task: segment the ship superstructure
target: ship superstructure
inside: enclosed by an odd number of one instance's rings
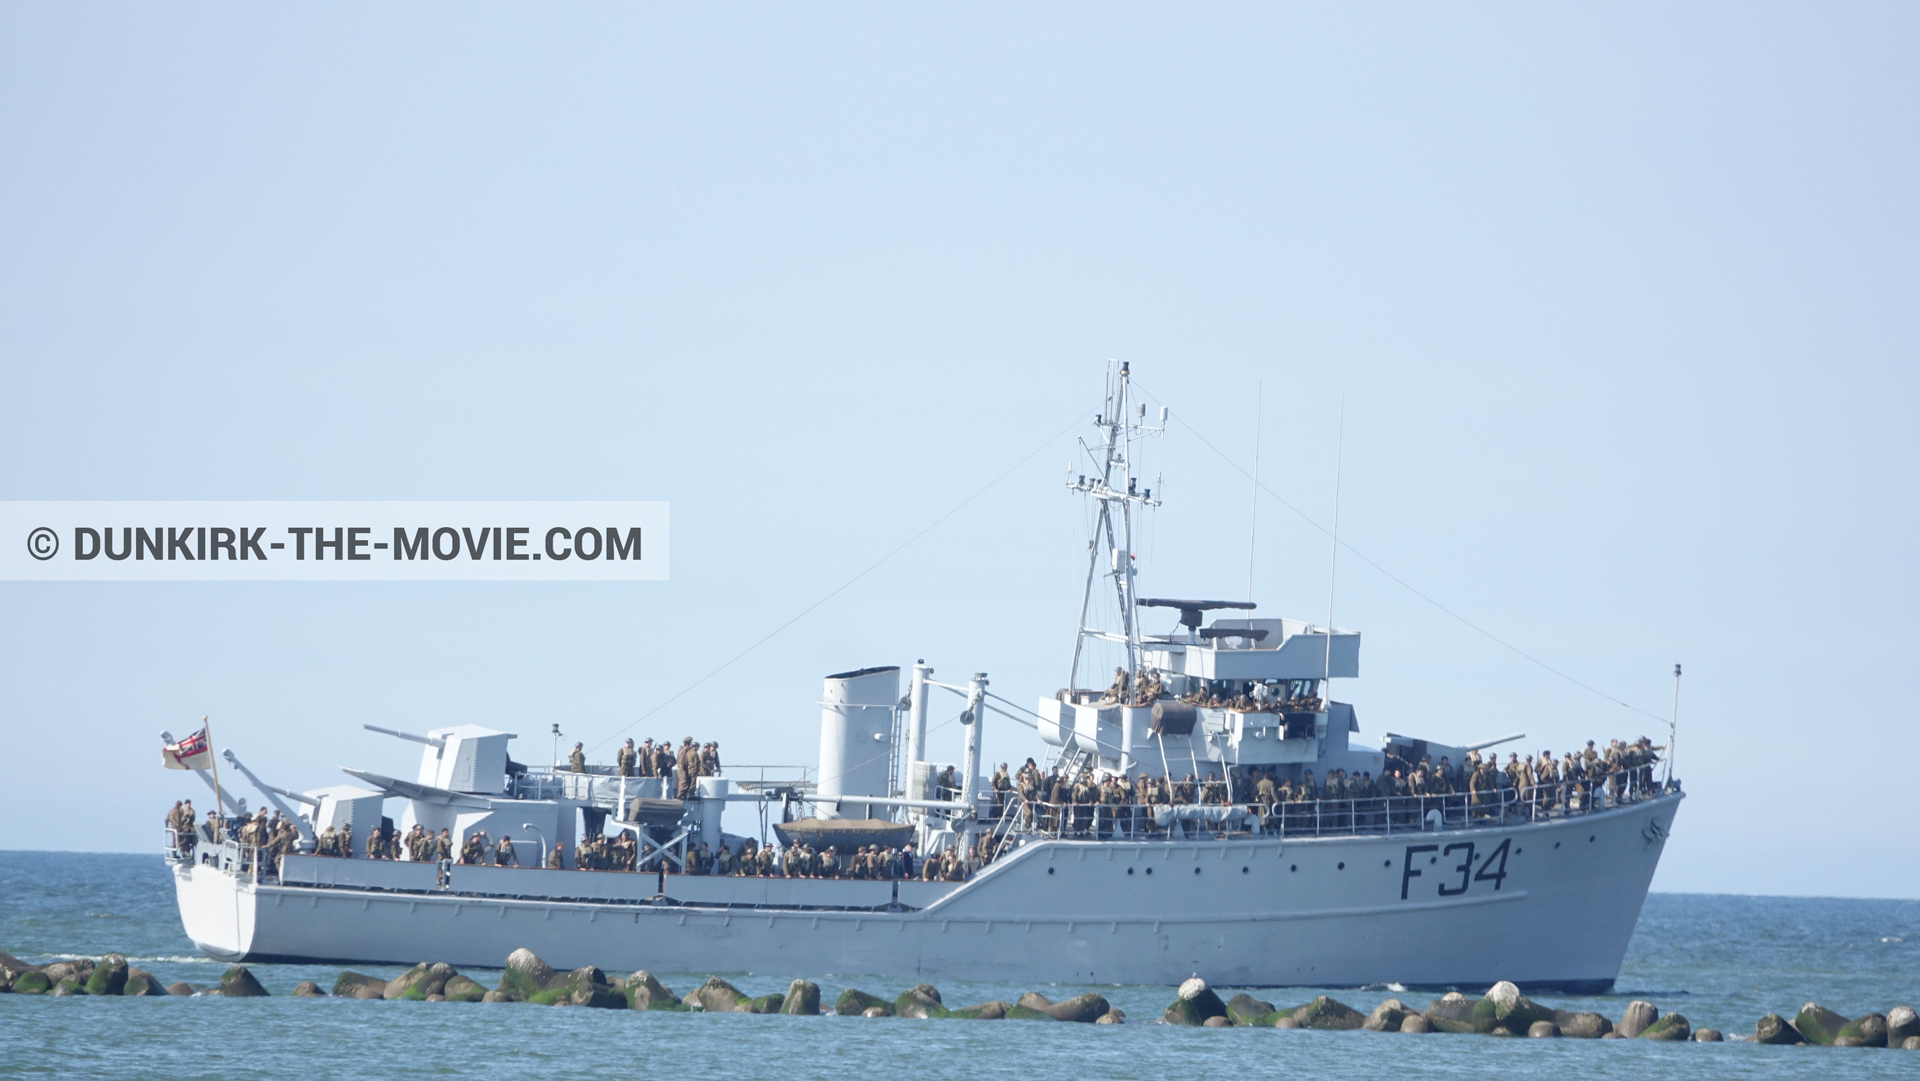
[[[1132,539],[1135,511],[1160,505],[1134,471],[1134,444],[1166,430],[1147,426],[1124,364],[1111,371],[1087,467],[1068,484],[1093,502],[1094,535],[1067,686],[1027,707],[992,692],[985,673],[943,682],[926,663],[857,669],[825,678],[818,767],[732,767],[676,793],[672,779],[516,763],[512,733],[470,724],[388,735],[421,745],[413,780],[348,768],[358,784],[295,792],[260,782],[230,752],[225,759],[299,826],[305,851],[275,857],[204,830],[194,846],[170,835],[168,853],[188,936],[219,959],[493,965],[522,945],[560,966],[1074,982],[1171,983],[1197,972],[1222,985],[1482,985],[1506,978],[1524,986],[1596,991],[1611,988],[1682,795],[1674,781],[1653,782],[1650,768],[1445,794],[1376,787],[1352,798],[1327,798],[1313,782],[1459,764],[1495,742],[1446,744],[1387,734],[1376,749],[1356,745],[1357,714],[1333,696],[1333,680],[1359,677],[1359,633],[1254,614],[1252,601],[1138,596]],[[950,851],[970,856],[957,880],[687,874],[697,846],[902,844],[911,839],[920,859]],[[1037,728],[1061,776],[1106,794],[1083,802],[990,785],[980,750],[990,716]],[[331,828],[357,856],[373,830],[417,825],[454,839],[512,837],[517,866],[312,855],[313,838]],[[962,762],[931,762],[926,733],[934,694],[961,699]],[[586,870],[575,864],[580,840],[620,835],[631,841],[633,870]],[[1315,796],[1267,803],[1255,777]],[[1119,661],[1104,689],[1083,678],[1098,655]],[[1142,777],[1180,779],[1157,798],[1139,798]],[[1142,629],[1151,616],[1172,617],[1168,634]]]

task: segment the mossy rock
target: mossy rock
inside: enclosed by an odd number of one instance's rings
[[[124,956],[117,954],[106,954],[87,977],[86,986],[88,995],[107,996],[117,996],[121,994],[128,976],[129,968]]]
[[[1839,1030],[1836,1038],[1853,1038],[1861,1041],[1860,1046],[1873,1047],[1888,1047],[1888,1035],[1889,1031],[1888,1018],[1880,1013],[1874,1012],[1850,1021]]]
[[[1057,1021],[1092,1024],[1112,1009],[1109,1001],[1097,993],[1087,992],[1056,1003],[1041,1011]]]
[[[1005,1019],[1014,1005],[1001,1000],[991,1000],[982,1003],[949,1011],[947,1016],[959,1019]]]
[[[1898,1006],[1887,1013],[1887,1047],[1892,1048],[1900,1048],[1908,1036],[1920,1036],[1920,1014],[1910,1007]]]
[[[733,1012],[753,1012],[754,999],[719,977],[712,977],[685,998],[689,1005],[697,1004],[706,1012],[712,1013]]]
[[[629,1009],[629,1001],[624,995],[615,991],[602,979],[592,978],[599,976],[600,970],[590,967],[557,975],[547,987],[526,997],[525,1001],[535,1005],[578,1006],[608,1009]]]
[[[1398,998],[1390,998],[1381,1002],[1369,1014],[1362,1027],[1368,1031],[1391,1032],[1398,1031],[1406,1018],[1415,1012]]]
[[[1111,1008],[1107,1000],[1096,993],[1084,993],[1057,1003],[1034,991],[1022,994],[1016,1005],[1034,1010],[1054,1020],[1078,1023],[1091,1023]]]
[[[38,971],[38,967],[25,962],[11,954],[0,950],[0,975],[10,982],[29,971]]]
[[[321,989],[315,981],[300,981],[293,989],[291,993],[292,997],[311,998],[328,997],[325,991]]]
[[[1769,1013],[1761,1018],[1756,1024],[1754,1038],[1756,1043],[1768,1045],[1794,1045],[1806,1042],[1804,1037],[1788,1020],[1777,1014]]]
[[[235,965],[225,971],[220,978],[220,992],[224,997],[235,998],[258,997],[268,997],[268,993],[245,966]]]
[[[1226,1005],[1201,977],[1195,976],[1183,982],[1178,989],[1176,1000],[1163,1011],[1163,1020],[1169,1024],[1199,1027],[1210,1018],[1227,1016]]]
[[[1717,1029],[1709,1027],[1694,1030],[1693,1038],[1694,1042],[1708,1043],[1719,1042],[1724,1042],[1724,1035]]]
[[[819,986],[811,981],[796,979],[790,985],[783,999],[779,1013],[798,1016],[817,1016],[820,1012],[821,995]]]
[[[893,1012],[891,1004],[884,1000],[853,988],[847,988],[837,999],[834,1006],[834,1012],[841,1016],[864,1016],[867,1010],[878,1007],[884,1010],[889,1017]]]
[[[1629,1003],[1616,1027],[1616,1031],[1624,1038],[1636,1038],[1659,1019],[1660,1011],[1652,1004],[1642,1000],[1634,1000]]]
[[[1016,1003],[1009,1007],[1004,1014],[1004,1019],[1017,1020],[1046,1021],[1054,1020],[1050,1015],[1035,1009]]]
[[[1402,1022],[1398,1031],[1411,1034],[1425,1034],[1433,1031],[1432,1025],[1423,1014],[1415,1013],[1406,1017]]]
[[[1308,1002],[1289,1011],[1290,1015],[1304,1028],[1328,1031],[1349,1031],[1361,1029],[1367,1018],[1355,1010],[1325,995],[1321,995]]]
[[[388,981],[348,970],[342,972],[335,982],[332,993],[336,997],[370,1000],[385,998],[385,990]]]
[[[1473,1004],[1472,1019],[1476,1031],[1486,1032],[1501,1025],[1514,1033],[1528,1032],[1536,1021],[1554,1021],[1554,1011],[1538,1004],[1522,995],[1516,985],[1508,981],[1500,981],[1491,987],[1484,996]]]
[[[621,982],[621,991],[631,1010],[688,1010],[687,1006],[647,970],[637,970]]]
[[[557,974],[554,970],[530,950],[521,948],[513,951],[507,958],[497,990],[511,995],[521,1001],[531,1001],[534,994],[544,991]]]
[[[383,991],[383,997],[389,1000],[423,1001],[430,995],[441,993],[446,982],[456,973],[452,967],[444,963],[423,962],[413,966],[388,982]]]
[[[74,976],[68,976],[55,983],[48,994],[53,997],[80,996],[86,995],[84,981]]]
[[[178,981],[166,986],[165,990],[169,996],[184,997],[189,997],[199,992],[193,985],[183,981]]]
[[[930,984],[922,984],[901,993],[892,1004],[894,1016],[921,1019],[937,1019],[949,1016],[939,991]]]
[[[581,984],[573,988],[570,995],[570,1005],[603,1009],[624,1010],[629,1008],[626,998],[605,983]]]
[[[1831,1046],[1842,1030],[1848,1023],[1848,1019],[1839,1014],[1816,1003],[1809,1002],[1804,1005],[1792,1021],[1793,1025],[1807,1042],[1822,1046]]]
[[[555,973],[548,977],[544,986],[526,997],[525,1001],[538,1005],[561,1005],[616,1009],[628,1009],[628,998],[610,988],[603,972],[593,965],[561,973]],[[522,977],[527,979],[527,972],[523,970]]]
[[[484,1000],[487,990],[477,982],[464,975],[456,974],[446,981],[441,993],[447,1001],[462,1002],[479,1002]]]
[[[93,968],[91,961],[58,961],[42,966],[41,970],[55,986],[69,978],[76,978],[83,984]]]
[[[773,993],[752,998],[748,1009],[742,1012],[770,1015],[780,1013],[785,998],[784,993]]]
[[[1459,992],[1448,992],[1438,999],[1431,1001],[1422,1013],[1434,1031],[1453,1033],[1471,1033],[1475,1031],[1473,1020],[1474,1001]]]
[[[1227,1016],[1237,1025],[1257,1025],[1263,1019],[1276,1012],[1272,1003],[1255,999],[1250,995],[1243,992],[1235,995],[1226,1002]],[[1271,1026],[1271,1021],[1266,1021],[1267,1025]]]
[[[128,997],[155,997],[166,996],[168,993],[152,975],[137,969],[131,969],[121,995]]]
[[[1564,1038],[1593,1039],[1601,1038],[1613,1030],[1612,1022],[1602,1014],[1589,1011],[1579,1011],[1573,1012],[1555,1011],[1554,1020]]]
[[[1659,1018],[1640,1033],[1639,1038],[1656,1041],[1685,1042],[1691,1040],[1692,1030],[1687,1018],[1682,1014],[1676,1012],[1667,1014]]]

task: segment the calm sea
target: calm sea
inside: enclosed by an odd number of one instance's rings
[[[1125,1026],[642,1013],[523,1006],[297,1000],[285,996],[303,978],[331,987],[336,967],[255,966],[274,999],[98,999],[0,995],[0,1075],[137,1078],[561,1078],[594,1075],[912,1081],[1010,1076],[1038,1079],[1229,1077],[1537,1077],[1545,1075],[1651,1078],[1920,1077],[1920,1052],[1651,1043],[1638,1041],[1500,1040],[1480,1037],[1237,1029],[1192,1030],[1132,1022]],[[1619,1015],[1630,998],[1643,997],[1702,1026],[1746,1033],[1765,1011],[1788,1013],[1815,999],[1850,1016],[1920,1002],[1920,902],[1657,894],[1649,899],[1614,996],[1541,996],[1554,1005]],[[197,956],[181,930],[167,874],[158,856],[0,852],[0,948],[31,961],[118,951],[166,982],[214,983],[224,966]],[[829,999],[848,985],[892,997],[911,981],[824,973],[720,973],[751,995],[780,990],[797,974],[815,979]],[[1089,988],[950,982],[940,987],[949,1005],[1016,996],[1031,988],[1058,1000]],[[1151,1021],[1174,995],[1170,987],[1102,987],[1095,988],[1138,1022]],[[1390,989],[1326,989],[1364,1013]],[[1302,989],[1256,995],[1289,1006],[1320,992]],[[684,994],[708,973],[663,975],[669,987]],[[498,972],[469,972],[490,987]],[[1431,996],[1405,994],[1417,1006]]]

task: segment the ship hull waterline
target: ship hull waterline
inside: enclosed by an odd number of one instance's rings
[[[557,967],[816,976],[834,974],[1038,983],[1171,984],[1197,973],[1222,986],[1349,986],[1476,987],[1507,979],[1527,989],[1600,994],[1612,988],[1680,800],[1678,793],[1603,812],[1525,824],[1394,835],[1182,841],[1049,841],[1027,845],[923,910],[901,912],[643,902],[654,893],[655,876],[567,873],[632,879],[635,901],[599,902],[260,884],[210,866],[176,865],[176,888],[186,931],[203,953],[227,961],[386,964],[444,961],[464,967],[500,967],[508,953],[524,946]],[[801,895],[816,883],[783,880]],[[668,897],[683,880],[667,876]]]

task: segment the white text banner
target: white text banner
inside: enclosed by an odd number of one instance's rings
[[[609,581],[664,580],[668,577],[668,503],[661,501],[357,501],[0,501],[0,581]]]

